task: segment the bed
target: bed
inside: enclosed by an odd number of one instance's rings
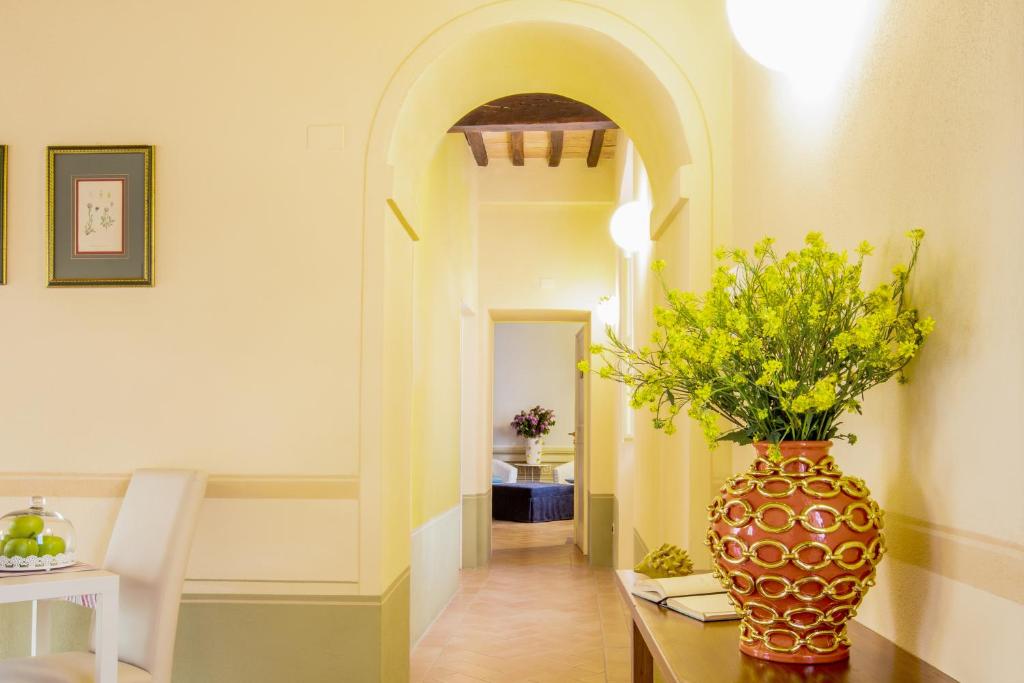
[[[492,498],[492,517],[497,520],[523,522],[542,522],[573,519],[574,501],[574,486],[567,484],[557,484],[538,482],[518,482],[510,483],[494,484]]]

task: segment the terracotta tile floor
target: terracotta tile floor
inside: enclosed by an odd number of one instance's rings
[[[412,652],[412,683],[573,683],[625,683],[629,681],[629,622],[610,569],[591,568],[572,542],[572,521],[537,524],[495,523],[491,566],[462,572],[459,592]]]

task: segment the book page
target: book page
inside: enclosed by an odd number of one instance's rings
[[[710,572],[679,577],[660,579],[639,579],[634,587],[633,593],[640,597],[657,602],[668,597],[695,595],[726,592]]]
[[[709,595],[700,595],[672,598],[667,601],[666,606],[673,610],[702,621],[713,621],[733,619],[739,618],[725,593]]]

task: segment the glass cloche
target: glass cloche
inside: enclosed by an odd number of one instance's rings
[[[0,571],[43,570],[69,566],[75,562],[76,536],[73,525],[59,513],[47,509],[45,497],[33,496],[27,509],[13,511],[0,518]]]

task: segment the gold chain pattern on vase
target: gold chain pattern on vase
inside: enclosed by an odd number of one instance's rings
[[[885,553],[883,514],[862,479],[843,475],[830,455],[814,458],[799,454],[774,463],[761,453],[747,472],[729,479],[708,507],[710,524],[705,541],[714,558],[713,570],[741,617],[740,634],[741,649],[749,654],[774,660],[797,662],[830,661],[845,657],[850,644],[845,623],[855,615],[865,593],[874,585],[876,568]]]
[[[789,562],[803,570],[811,571],[822,569],[833,563],[845,570],[857,570],[869,564],[873,567],[880,562],[885,549],[883,536],[878,535],[867,544],[853,540],[842,542],[834,548],[817,541],[803,541],[790,548],[783,543],[773,539],[761,539],[748,546],[742,538],[731,536],[722,538],[713,529],[709,529],[705,543],[720,562],[736,565],[749,561],[764,569],[777,569]],[[776,552],[777,557],[772,559],[763,553],[765,549]],[[813,559],[815,553],[819,556],[817,560]]]
[[[789,531],[798,523],[807,530],[816,533],[831,533],[837,531],[844,522],[850,529],[860,532],[866,531],[874,526],[881,529],[883,513],[874,501],[850,503],[841,511],[827,504],[816,504],[808,506],[798,513],[786,503],[778,502],[766,502],[754,509],[749,501],[741,498],[734,498],[726,500],[721,496],[717,496],[708,507],[710,522],[714,523],[720,519],[730,526],[737,528],[746,526],[752,522],[764,531],[775,533]],[[774,510],[786,515],[786,519],[780,524],[770,524],[765,517]],[[741,511],[738,517],[732,512],[737,506]],[[831,522],[824,522],[826,516],[831,517]]]
[[[846,633],[845,624],[840,631],[830,630],[820,630],[803,636],[798,632],[787,628],[773,627],[760,632],[753,628],[744,620],[740,626],[740,640],[745,643],[752,644],[761,644],[772,652],[784,654],[794,654],[805,648],[816,654],[826,654],[833,653],[841,647],[848,647],[850,642]],[[778,643],[780,636],[783,640],[783,644]]]

